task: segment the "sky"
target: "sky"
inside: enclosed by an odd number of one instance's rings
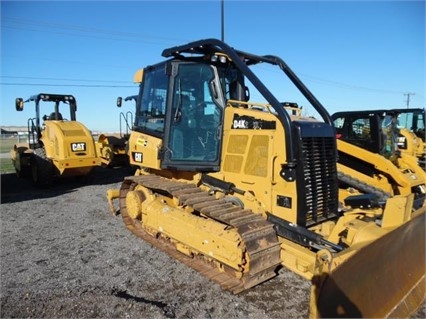
[[[134,111],[134,103],[125,102],[121,108],[116,107],[116,98],[137,94],[139,88],[133,82],[133,75],[140,68],[163,61],[162,51],[167,48],[206,38],[221,38],[223,30],[225,42],[236,49],[260,55],[272,54],[282,58],[330,113],[347,110],[360,110],[384,108],[425,107],[426,101],[425,82],[425,1],[242,1],[236,0],[186,1],[1,1],[0,29],[1,46],[0,87],[0,126],[26,126],[27,119],[35,116],[34,104],[26,103],[22,112],[15,111],[15,97],[26,98],[39,93],[73,94],[78,102],[77,119],[94,132],[118,132],[120,128],[120,112]],[[302,103],[283,88],[279,100]],[[275,74],[270,74],[271,85],[275,85]],[[224,10],[224,28],[222,29],[222,2]]]

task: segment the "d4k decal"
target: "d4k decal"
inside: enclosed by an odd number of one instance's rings
[[[263,130],[267,129],[271,130],[276,129],[276,122],[274,121],[268,121],[248,116],[239,116],[238,114],[234,114],[234,116],[231,129],[259,129],[259,130],[263,129]]]

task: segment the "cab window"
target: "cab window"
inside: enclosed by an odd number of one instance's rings
[[[135,117],[135,126],[139,129],[151,131],[158,133],[164,133],[166,103],[168,78],[164,71],[164,64],[162,66],[154,70],[146,72],[141,89],[142,91],[142,98]]]

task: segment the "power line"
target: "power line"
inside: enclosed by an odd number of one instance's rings
[[[115,65],[108,63],[109,64],[103,63],[89,62],[80,60],[76,61],[77,60],[66,60],[54,58],[50,58],[46,57],[42,56],[44,57],[38,57],[37,59],[41,61],[45,61],[64,64],[72,64],[83,65],[98,66],[104,68],[108,67],[109,68],[116,68],[120,69],[127,68],[130,66],[128,65]],[[2,54],[2,58],[7,59],[5,58],[12,59],[17,59],[19,59],[17,60],[29,58],[25,56],[14,55]]]
[[[22,19],[10,17],[2,17],[2,21],[1,28],[8,29],[25,30],[35,32],[44,32],[62,35],[69,35],[81,37],[98,38],[108,40],[117,40],[152,44],[161,45],[173,43],[177,41],[188,41],[181,39],[156,36],[152,36],[145,34],[119,31],[115,30],[101,29],[84,26],[60,24],[47,22],[38,20],[28,20],[22,21]]]
[[[22,27],[4,26],[2,24],[1,28],[6,29],[24,30],[32,32],[42,32],[59,35],[64,36],[72,36],[86,38],[91,38],[111,41],[120,41],[136,43],[141,43],[155,45],[159,45],[164,46],[164,42],[168,44],[166,45],[170,45],[171,41],[169,42],[160,41],[156,42],[139,39],[131,39],[116,35],[103,36],[101,35],[85,34],[62,31],[42,30],[30,29]]]
[[[70,30],[85,33],[94,33],[107,35],[111,36],[111,35],[131,37],[138,39],[143,38],[150,38],[156,40],[168,40],[172,41],[181,40],[176,38],[155,36],[140,33],[119,31],[115,29],[101,29],[92,27],[77,25],[62,24],[49,22],[39,20],[35,20],[25,19],[23,22],[22,18],[8,17],[2,17],[3,27],[5,22],[15,23],[18,25],[14,27],[21,27],[26,25],[30,25],[54,29],[59,29]]]
[[[17,86],[42,86],[63,87],[77,87],[98,88],[136,88],[135,84],[134,86],[128,85],[129,86],[123,85],[95,85],[75,84],[51,84],[45,83],[47,84],[39,83],[14,83],[0,82],[0,85]]]
[[[309,81],[314,82],[325,84],[332,86],[349,89],[354,90],[368,91],[380,93],[393,94],[401,94],[404,92],[402,91],[390,90],[377,88],[373,88],[356,85],[335,81],[324,79],[309,75],[301,73],[299,73],[301,78],[306,78],[308,82]],[[267,71],[276,73],[280,73],[281,72],[276,69],[272,69],[264,66],[259,66],[259,69],[260,68]]]
[[[316,81],[320,83],[323,83],[339,87],[356,90],[360,90],[377,92],[395,94],[399,94],[403,93],[402,91],[390,90],[377,88],[373,88],[362,86],[344,83],[330,80],[323,79],[312,76],[307,75],[303,75],[304,77],[312,79],[310,80],[312,81]]]
[[[79,79],[61,78],[41,77],[20,76],[16,76],[0,75],[0,77],[4,78],[23,79],[42,80],[46,80],[65,81],[69,81],[88,82],[97,82],[116,83],[129,83],[129,81],[106,80],[102,80],[84,79]]]
[[[107,40],[119,40],[135,42],[141,42],[158,45],[170,41],[186,41],[186,40],[174,38],[154,36],[139,33],[125,32],[114,30],[100,29],[91,27],[53,23],[39,20],[28,20],[22,21],[22,18],[6,17],[2,17],[2,21],[1,28],[5,28],[27,30],[37,32],[44,32],[60,34],[65,34],[62,32],[57,32],[54,30],[66,30],[74,33],[64,33],[72,36],[99,38]],[[338,87],[355,90],[359,90],[395,94],[403,94],[407,96],[407,108],[409,105],[410,96],[415,93],[405,93],[401,91],[396,91],[376,88],[372,88],[354,85],[323,79],[308,75],[301,75],[312,81]],[[73,79],[35,78],[36,79],[76,81],[97,82],[116,82],[126,83],[119,81],[85,80]],[[99,85],[91,86],[87,85],[61,84],[51,84],[51,86],[64,86],[109,87],[134,87],[132,86],[106,86]],[[224,40],[224,0],[222,0],[221,6],[222,24],[221,36]],[[35,85],[40,86],[49,84],[44,84],[0,83],[2,85]],[[58,61],[68,63],[81,63],[79,62],[63,61],[43,58],[45,60]],[[31,27],[37,27],[42,29],[34,29]],[[4,25],[5,22],[13,25]]]

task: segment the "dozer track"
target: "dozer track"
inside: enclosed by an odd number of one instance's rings
[[[212,281],[217,283],[225,290],[237,294],[269,279],[275,276],[277,267],[280,263],[280,247],[276,233],[272,224],[259,215],[235,205],[223,199],[218,199],[194,185],[164,178],[154,175],[141,175],[126,178],[121,185],[119,196],[120,212],[127,228],[135,235],[143,239],[172,257],[191,267]],[[173,243],[159,236],[155,237],[146,232],[140,221],[129,216],[126,205],[126,194],[140,185],[154,192],[162,194],[166,192],[178,200],[180,206],[191,207],[203,215],[230,226],[236,229],[246,250],[246,260],[242,260],[243,268],[250,270],[237,273],[235,270],[229,271],[229,267],[222,265],[222,269],[216,264],[198,255],[188,256],[178,251]]]

